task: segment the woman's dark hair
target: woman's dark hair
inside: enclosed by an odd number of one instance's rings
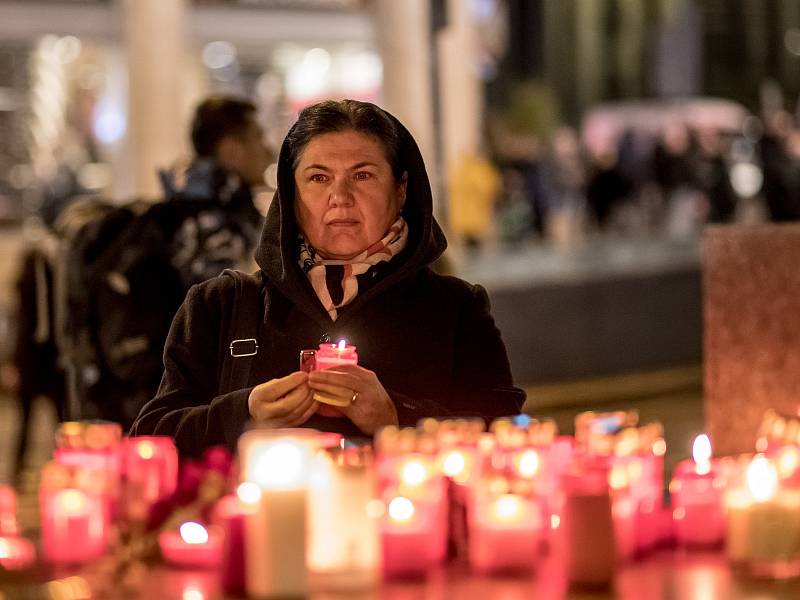
[[[374,104],[350,99],[338,101],[328,100],[304,108],[300,113],[297,121],[288,134],[286,140],[292,171],[296,168],[301,154],[307,144],[318,135],[349,130],[375,137],[382,145],[395,178],[398,182],[407,171],[407,167],[402,161],[400,148],[401,140],[399,128],[394,120],[385,112]]]
[[[250,122],[256,111],[256,106],[251,102],[245,99],[231,96],[215,95],[209,97],[197,106],[193,119],[191,129],[191,139],[196,155],[200,157],[213,157],[221,140],[228,136],[240,136],[244,135]]]

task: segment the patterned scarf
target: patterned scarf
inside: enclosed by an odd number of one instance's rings
[[[405,248],[408,238],[408,228],[404,219],[400,216],[391,226],[385,236],[352,259],[346,260],[323,260],[301,235],[299,239],[300,249],[300,266],[308,278],[321,303],[334,322],[338,316],[338,309],[350,303],[358,293],[358,283],[357,276],[365,273],[373,266],[381,262],[390,260]]]

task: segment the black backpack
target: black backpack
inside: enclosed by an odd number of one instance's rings
[[[224,208],[197,201],[172,199],[159,203],[135,202],[112,210],[87,226],[71,241],[67,254],[67,297],[68,315],[67,330],[74,349],[72,356],[76,375],[72,390],[77,398],[71,405],[80,407],[80,418],[95,417],[116,421],[127,427],[133,420],[142,404],[151,398],[157,389],[163,369],[162,357],[164,344],[173,318],[191,285],[206,278],[208,268],[194,269],[203,254],[202,243],[190,250],[197,256],[177,263],[176,239],[190,225],[196,229],[196,222],[213,213],[219,219],[235,219],[237,215],[226,215]],[[224,266],[234,266],[230,260]]]

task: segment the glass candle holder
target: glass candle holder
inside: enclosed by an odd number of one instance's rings
[[[478,573],[488,573],[506,571],[525,571],[533,569],[540,555],[540,547],[545,529],[545,522],[541,504],[533,494],[515,493],[510,490],[497,493],[489,489],[492,484],[482,484],[476,495],[475,501],[470,512],[469,561],[471,568]]]
[[[567,579],[570,584],[580,586],[606,586],[612,581],[617,557],[617,536],[613,500],[608,480],[608,470],[598,466],[579,465],[563,476],[560,508],[557,516],[559,524],[555,536],[555,551],[562,558]]]
[[[106,550],[110,525],[108,515],[104,508],[102,493],[102,481],[93,470],[79,467],[67,467],[51,462],[43,468],[40,481],[39,498],[42,548],[44,559],[54,563],[81,563],[100,557]]]
[[[719,465],[719,461],[713,460],[709,438],[703,434],[697,437],[693,446],[693,460],[678,463],[669,487],[673,511],[675,540],[681,545],[688,547],[705,547],[721,545],[724,540],[727,527],[724,500],[726,478]]]
[[[177,449],[172,438],[167,436],[137,436],[127,438],[123,441],[122,458],[124,481],[124,507],[128,518],[138,521],[146,519],[151,506],[160,500],[170,497],[177,489],[179,460]]]
[[[758,577],[780,579],[800,576],[800,491],[781,489],[777,470],[774,464],[762,454],[754,458],[747,467],[744,486],[730,491],[726,496],[728,533],[726,549],[728,558],[734,568],[746,574]]]
[[[307,372],[328,369],[346,365],[358,365],[358,359],[356,346],[348,345],[344,339],[337,344],[322,344],[316,349],[306,349],[300,351],[300,363],[299,370]],[[350,405],[352,398],[340,398],[318,392],[314,392],[314,399],[321,404],[318,410],[318,415],[332,417],[340,417],[344,416],[339,409]]]

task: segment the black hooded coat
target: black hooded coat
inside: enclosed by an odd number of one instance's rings
[[[251,368],[249,385],[242,390],[226,391],[222,382],[223,357],[228,353],[236,283],[229,277],[216,278],[192,287],[174,320],[164,350],[165,371],[157,395],[143,407],[130,433],[137,435],[157,434],[173,436],[182,455],[196,455],[211,445],[224,444],[233,449],[249,420],[248,397],[254,385],[298,371],[299,350],[345,339],[358,348],[359,364],[375,372],[396,406],[401,426],[414,426],[419,418],[476,415],[489,419],[519,412],[525,398],[524,391],[514,387],[504,344],[489,311],[487,291],[456,278],[436,274],[428,267],[446,249],[446,240],[432,213],[432,193],[422,157],[410,133],[400,123],[401,153],[408,170],[407,196],[403,211],[410,232],[406,250],[388,262],[381,262],[359,277],[359,293],[351,303],[341,309],[335,323],[325,311],[298,263],[298,229],[294,211],[295,183],[287,148],[282,147],[278,165],[278,187],[268,213],[256,255],[264,287],[263,298],[264,312],[258,334],[259,349]],[[348,419],[313,415],[303,426],[355,436],[364,436]]]

